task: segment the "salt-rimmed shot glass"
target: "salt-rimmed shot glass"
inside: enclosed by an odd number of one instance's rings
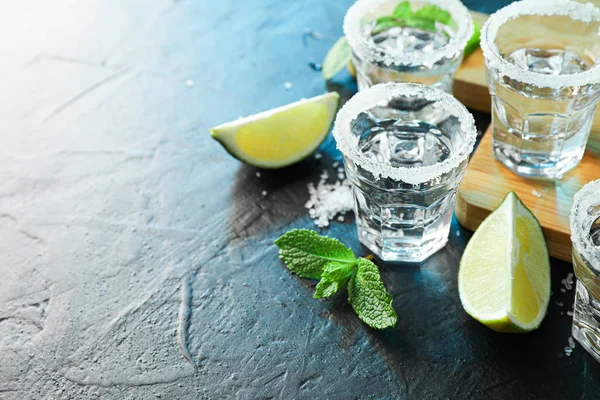
[[[525,177],[558,178],[576,166],[582,158],[591,128],[595,109],[600,99],[600,9],[589,3],[584,4],[567,0],[517,1],[492,15],[482,29],[481,46],[484,53],[489,88],[492,98],[493,145],[495,157],[513,172]]]
[[[463,105],[450,95],[433,87],[407,83],[389,83],[376,85],[358,93],[347,102],[337,115],[333,132],[338,148],[342,153],[347,176],[353,187],[357,228],[360,241],[384,261],[420,262],[446,245],[455,201],[455,192],[462,180],[477,134],[473,118]]]
[[[435,32],[408,26],[402,27],[395,26],[381,31],[375,28],[377,18],[390,15],[401,0],[358,0],[348,11],[344,20],[344,32],[353,52],[353,63],[356,68],[358,88],[362,90],[378,83],[393,82],[411,82],[434,86],[451,94],[454,76],[462,61],[464,49],[473,31],[473,20],[467,8],[459,0],[409,0],[414,12],[428,5],[434,5],[451,14],[452,20],[448,25],[435,22]]]
[[[600,179],[586,185],[575,195],[570,217],[571,237],[573,248],[573,266],[577,279],[572,332],[573,337],[600,363]]]

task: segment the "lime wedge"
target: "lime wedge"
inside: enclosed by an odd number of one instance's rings
[[[463,307],[468,314],[491,329],[502,332],[529,332],[539,327],[546,313],[550,296],[550,269],[549,258],[543,233],[538,220],[523,204],[514,192],[510,192],[505,198],[500,206],[483,221],[469,242],[462,257],[459,270],[458,283],[460,297]]]
[[[290,165],[303,159],[314,151],[323,141],[330,130],[339,105],[339,96],[335,91],[323,95],[303,100],[220,125],[210,130],[212,137],[221,143],[226,150],[234,157],[248,164],[263,168],[280,168]]]

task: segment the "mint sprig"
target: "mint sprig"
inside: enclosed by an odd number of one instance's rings
[[[333,295],[346,285],[348,289],[348,300],[360,319],[369,326],[378,329],[396,326],[397,316],[392,304],[392,297],[387,292],[381,280],[377,266],[369,260],[362,258],[355,258],[353,252],[336,239],[325,236],[321,236],[315,231],[304,229],[290,231],[278,238],[275,242],[279,249],[280,257],[291,271],[304,278],[319,279],[314,298],[327,298]]]

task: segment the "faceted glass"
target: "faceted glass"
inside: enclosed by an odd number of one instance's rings
[[[394,9],[401,0],[359,0],[348,10],[344,22],[344,31],[353,52],[353,63],[356,68],[358,88],[362,90],[378,83],[393,82],[411,82],[434,86],[451,94],[453,78],[462,61],[465,46],[473,31],[473,21],[466,7],[459,0],[410,0],[412,10],[416,11],[428,5],[434,5],[450,13],[452,20],[449,25],[435,23],[435,32],[413,27],[393,27],[380,31],[373,29],[377,18],[391,15]]]
[[[492,126],[495,157],[515,173],[526,177],[558,178],[576,166],[582,158],[591,128],[595,110],[600,98],[600,9],[590,4],[583,4],[566,0],[551,0],[542,2],[532,1],[515,2],[492,15],[483,27],[481,45],[484,52],[488,84],[492,99]]]
[[[584,186],[575,196],[570,218],[571,230],[571,237],[573,244],[573,265],[577,280],[572,331],[573,337],[600,363],[600,179]]]
[[[349,100],[338,114],[333,131],[336,142],[343,155],[346,173],[353,187],[358,234],[360,241],[383,260],[414,262],[422,261],[446,244],[455,200],[455,192],[463,177],[477,135],[472,116],[455,98],[435,88],[414,84],[389,83],[376,85],[359,93]]]

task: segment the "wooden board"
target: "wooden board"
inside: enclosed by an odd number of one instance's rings
[[[474,110],[491,113],[491,98],[489,94],[486,78],[484,58],[482,51],[479,47],[475,52],[465,58],[461,67],[456,73],[453,92],[454,96],[466,106]],[[596,137],[600,137],[600,110],[596,110],[592,131],[592,136]],[[485,13],[471,12],[473,18],[483,26],[488,17]]]
[[[571,247],[569,223],[569,216],[574,194],[587,182],[600,178],[600,143],[593,141],[593,146],[588,147],[581,164],[567,174],[560,180],[547,181],[522,178],[509,170],[495,158],[492,152],[492,135],[490,126],[484,135],[479,146],[471,159],[463,181],[457,192],[456,215],[459,222],[469,230],[475,230],[484,219],[498,206],[509,191],[515,191],[524,204],[534,213],[542,225],[547,242],[550,255],[571,262]],[[537,198],[536,192],[542,196]]]

